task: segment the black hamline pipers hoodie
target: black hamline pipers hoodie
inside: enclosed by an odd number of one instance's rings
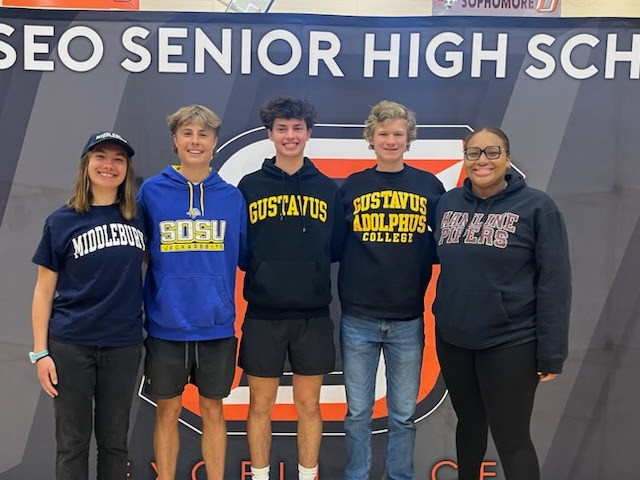
[[[264,161],[261,169],[245,176],[238,185],[246,200],[248,211],[248,234],[249,252],[244,285],[244,296],[248,303],[247,316],[260,319],[314,318],[329,315],[329,305],[331,301],[331,263],[339,260],[344,234],[344,212],[337,184],[319,171],[311,161],[305,157],[302,168],[291,176],[276,166],[275,157]]]
[[[560,373],[568,351],[568,331],[571,297],[571,275],[566,231],[562,216],[555,204],[546,193],[527,186],[523,178],[514,174],[506,174],[507,188],[491,197],[483,200],[472,193],[470,180],[466,179],[463,186],[447,192],[438,202],[436,218],[436,242],[442,270],[438,282],[436,299],[433,306],[438,334],[448,343],[464,348],[477,349],[513,346],[536,340],[538,372]]]

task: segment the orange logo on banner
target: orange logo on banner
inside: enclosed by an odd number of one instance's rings
[[[140,0],[3,0],[2,5],[6,7],[23,7],[46,8],[83,9],[81,10],[100,9],[133,10],[139,10],[139,6]]]

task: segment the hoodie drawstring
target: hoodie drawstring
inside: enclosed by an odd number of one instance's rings
[[[281,190],[285,191],[284,190],[285,180],[286,174],[283,170],[282,172],[281,179]],[[280,221],[283,221],[284,215],[284,206],[283,202],[280,202]]]
[[[204,187],[203,182],[200,182],[199,186],[200,188],[200,210],[202,216],[203,214],[203,217],[205,213],[204,206]]]
[[[204,186],[202,181],[198,184],[200,192],[200,196],[199,201],[200,206],[199,210],[195,208],[194,205],[194,195],[193,184],[189,181],[187,182],[189,189],[189,205],[187,213],[192,218],[199,216],[204,215]],[[198,210],[200,214],[196,214],[195,210]]]
[[[187,213],[190,213],[193,207],[193,195],[194,197],[193,189],[193,185],[191,182],[187,182],[189,189],[189,200]]]
[[[288,177],[297,177],[298,188],[296,193],[290,193],[293,202],[294,200],[298,207],[299,217],[301,217],[302,233],[306,233],[306,221],[303,209],[302,190],[302,172],[309,161],[306,157],[301,169],[292,175],[288,175],[286,172],[275,165],[275,159],[270,160],[266,159],[262,169],[269,170],[273,174],[277,171],[281,181],[281,191],[285,193],[285,183]],[[285,202],[279,202],[279,215],[280,221],[284,221],[285,211]]]
[[[298,179],[298,194],[295,196],[297,201],[300,214],[302,223],[302,232],[306,234],[306,223],[305,216],[303,211],[302,198],[302,183],[301,179],[302,175],[298,174],[296,175]]]

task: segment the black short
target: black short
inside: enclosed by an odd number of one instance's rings
[[[187,383],[191,383],[197,386],[201,396],[213,399],[219,399],[228,397],[235,373],[237,341],[236,337],[204,341],[168,341],[149,336],[145,341],[146,352],[145,361],[145,377],[144,392],[154,398],[163,399],[171,398],[181,395]]]
[[[301,375],[321,375],[333,371],[335,367],[335,347],[333,333],[333,323],[330,317],[296,319],[276,320],[264,320],[246,317],[242,329],[243,333],[240,346],[239,365],[248,375],[271,378],[280,377],[283,373],[286,355],[288,354],[293,373]]]

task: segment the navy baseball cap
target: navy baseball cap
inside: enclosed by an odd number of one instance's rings
[[[122,146],[130,157],[134,156],[135,152],[127,140],[118,133],[107,131],[103,131],[92,134],[85,145],[81,156],[83,156],[91,150],[95,146],[103,142],[111,142],[116,143]]]

